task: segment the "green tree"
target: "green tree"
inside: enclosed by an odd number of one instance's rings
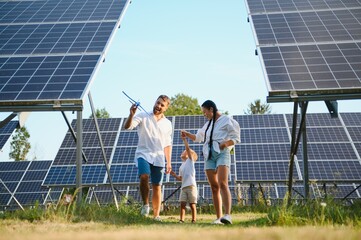
[[[105,108],[101,108],[103,109],[96,109],[95,116],[96,114],[97,119],[104,118],[110,118],[110,115]],[[93,114],[92,113],[89,117],[89,118],[93,118]]]
[[[200,106],[197,99],[187,95],[179,93],[180,94],[177,94],[173,97],[171,97],[171,105],[166,112],[166,115],[170,116],[183,115],[202,115],[201,107]]]
[[[260,99],[256,99],[252,104],[251,102],[248,106],[248,109],[243,113],[248,114],[267,114],[271,113],[271,108],[269,104],[267,103],[261,103],[261,101]]]
[[[26,157],[29,152],[31,145],[29,141],[27,140],[31,137],[25,126],[16,129],[11,141],[10,146],[10,151],[9,155],[10,159],[14,159],[16,161],[26,160]]]

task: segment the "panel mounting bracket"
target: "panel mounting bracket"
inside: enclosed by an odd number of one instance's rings
[[[337,118],[338,116],[338,105],[337,101],[325,101],[325,103],[328,109],[331,116],[331,118]]]

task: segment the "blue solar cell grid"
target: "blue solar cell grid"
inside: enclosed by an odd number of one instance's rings
[[[175,116],[174,129],[180,129],[178,130],[187,129],[198,129],[203,127],[203,126],[207,121],[207,119],[203,116]]]
[[[240,124],[241,130],[245,128],[269,128],[286,127],[284,119],[284,116],[281,114],[273,114],[271,115],[236,115],[232,117]],[[242,131],[241,134],[242,136]]]
[[[82,56],[49,56],[27,57],[0,58],[0,70],[2,73],[0,77],[0,101],[22,101],[59,99],[81,99],[84,90],[87,86],[94,69],[99,60],[100,55],[86,55]]]
[[[353,112],[355,113],[342,113],[340,114],[345,125],[348,126],[361,126],[361,113],[357,112]]]
[[[360,70],[357,66],[361,61],[361,52],[360,43],[340,43],[336,44],[308,45],[293,46],[260,47],[261,53],[267,75],[269,86],[269,92],[280,93],[287,90],[309,91],[316,90],[321,93],[326,90],[335,89],[349,89],[353,92],[357,90],[361,87]]]
[[[312,179],[328,181],[346,181],[344,180],[351,181],[359,181],[361,178],[361,172],[360,174],[361,165],[359,161],[353,161],[355,160],[347,161],[338,161],[309,161],[308,166],[309,164],[309,178]],[[299,163],[302,172],[303,170],[303,163],[301,162]]]
[[[331,114],[319,113],[308,113],[306,117],[306,123],[307,128],[312,127],[328,127],[326,126],[333,127],[342,127],[342,122],[341,124],[340,118],[333,118],[329,115]],[[292,127],[293,119],[293,115],[291,114],[286,114],[286,116],[289,127]],[[297,125],[299,128],[300,120],[300,115],[298,115],[297,118]]]
[[[358,1],[352,1],[334,0],[330,1],[326,0],[299,1],[295,0],[247,0],[247,2],[250,14],[254,14],[278,12],[287,12],[317,10],[326,10],[344,8],[356,8],[361,7],[361,3]]]
[[[35,23],[58,22],[92,21],[102,21],[106,20],[108,21],[112,20],[114,21],[118,20],[120,14],[123,10],[127,1],[123,0],[112,1],[110,0],[86,0],[57,0],[59,1],[51,0],[49,1],[10,1],[0,2],[0,23],[11,23],[15,24],[20,23]]]
[[[0,44],[1,42],[0,54],[4,55],[21,54],[65,54],[102,53],[115,26],[115,22],[91,22],[89,23],[80,23],[44,24],[16,25],[0,26]]]
[[[1,128],[0,129],[0,150],[4,146],[10,137],[13,132],[14,132],[15,128],[19,126],[19,122],[17,121],[11,121]]]
[[[117,146],[129,146],[129,147],[133,146],[137,146],[138,142],[138,135],[136,131],[121,131],[119,135]]]
[[[76,177],[76,166],[52,166],[49,170],[48,174],[43,183],[44,186],[57,185],[63,186],[68,185],[75,185]],[[90,185],[94,185],[100,183],[104,181],[106,171],[104,165],[92,165],[90,166],[82,166],[82,183],[85,185],[89,184]]]
[[[256,15],[252,16],[252,20],[257,36],[258,44],[261,45],[294,44],[326,42],[349,41],[361,41],[360,29],[361,31],[361,25],[358,19],[361,13],[361,9],[350,9],[348,10],[320,11],[310,12],[289,13]]]
[[[136,166],[134,165],[136,164],[126,164],[120,165],[112,164],[110,170],[110,174],[112,178],[112,180],[114,184],[119,183],[139,183],[139,179]],[[107,178],[107,182],[109,181]]]
[[[114,155],[112,159],[112,164],[134,164],[135,158],[135,153],[136,147],[117,147],[115,151]]]

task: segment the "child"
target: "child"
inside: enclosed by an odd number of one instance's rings
[[[192,215],[192,223],[196,223],[196,206],[198,193],[197,188],[195,176],[195,166],[194,162],[198,159],[197,153],[190,148],[185,135],[183,131],[181,131],[181,137],[183,141],[185,146],[185,150],[181,154],[182,163],[179,169],[179,177],[173,170],[169,173],[178,180],[182,181],[180,198],[181,208],[180,214],[180,218],[179,222],[184,224],[184,220],[187,201],[191,209]]]

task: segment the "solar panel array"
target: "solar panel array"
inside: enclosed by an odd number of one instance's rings
[[[306,99],[312,99],[310,95],[321,95],[326,100],[331,95],[339,99],[346,98],[346,94],[355,94],[350,98],[361,98],[361,72],[359,68],[361,61],[361,24],[359,20],[361,16],[361,3],[357,1],[321,0],[288,1],[284,0],[246,0],[249,18],[253,28],[257,46],[266,77],[266,81],[269,93],[269,100],[287,96],[280,101],[291,101],[290,97],[301,96]]]
[[[249,204],[260,196],[260,185],[266,199],[275,200],[283,198],[287,190],[289,151],[290,150],[292,114],[271,114],[269,115],[237,115],[232,117],[241,125],[241,143],[236,145],[232,157],[230,172],[230,185],[233,201],[244,201]],[[311,197],[321,197],[327,194],[342,198],[355,189],[349,198],[360,198],[360,193],[356,189],[360,183],[361,153],[361,113],[340,113],[338,118],[333,118],[328,114],[308,114],[307,126],[309,130],[308,139],[309,176],[311,183]],[[63,187],[74,187],[76,176],[76,158],[75,153],[76,143],[68,131],[54,161],[42,161],[38,160],[14,162],[0,162],[0,178],[6,185],[0,184],[0,207],[16,207],[17,203],[11,194],[23,205],[30,205],[37,201],[42,204],[60,199]],[[136,130],[126,130],[122,127],[125,119],[117,118],[98,119],[99,126],[104,143],[112,179],[116,189],[117,199],[125,198],[130,202],[140,202],[137,171],[134,162],[134,154],[138,139]],[[113,198],[93,119],[83,119],[84,151],[88,161],[83,163],[83,184],[91,187],[87,196],[87,202],[102,204],[112,202]],[[174,116],[169,118],[174,126],[173,139],[172,164],[174,171],[178,172],[181,164],[180,154],[184,149],[180,136],[180,130],[185,129],[195,133],[198,128],[202,127],[206,120],[203,116]],[[204,161],[201,155],[201,144],[190,141],[190,146],[200,155],[196,165],[196,174],[200,203],[208,203],[212,200],[211,193],[204,171]],[[293,193],[295,198],[302,198],[303,192],[302,178],[303,166],[302,143],[295,160],[294,175],[295,184]],[[172,177],[167,174],[164,178],[163,195],[168,202],[177,202],[179,197],[179,183]],[[76,132],[75,119],[72,124]]]
[[[275,188],[281,188],[288,179],[288,171],[292,118],[292,114],[272,114],[268,115],[237,115],[232,117],[241,125],[241,142],[235,146],[230,169],[230,179],[233,199],[237,199],[238,190],[237,185],[245,185],[249,188],[252,183],[272,184],[272,191],[279,192]],[[311,181],[330,183],[334,182],[343,183],[349,187],[352,183],[360,183],[361,145],[361,113],[340,113],[339,118],[333,118],[328,114],[309,114],[306,128],[310,129],[308,137],[309,165],[309,177]],[[111,119],[100,119],[101,133],[103,137],[110,167],[110,172],[113,182],[117,187],[119,196],[129,196],[133,199],[139,199],[138,180],[137,168],[134,163],[135,150],[137,145],[138,137],[136,130],[125,130],[123,126],[125,119]],[[112,192],[109,187],[109,183],[95,131],[92,119],[84,119],[84,151],[88,158],[88,162],[83,164],[83,184],[92,186],[99,185],[105,187],[99,188],[95,187],[94,192],[89,195],[89,201],[96,201],[91,197],[100,195],[102,199],[112,199]],[[75,186],[76,172],[75,154],[76,144],[68,131],[43,184],[47,186]],[[172,168],[177,173],[181,164],[180,154],[185,149],[180,137],[180,130],[184,129],[195,133],[198,128],[202,127],[206,120],[203,116],[175,116],[170,118],[174,127],[172,153]],[[204,171],[204,160],[201,155],[202,144],[190,141],[190,146],[198,153],[199,158],[196,163],[197,181],[199,185],[199,192],[205,200],[212,198]],[[296,157],[293,176],[296,182],[302,182],[303,164],[302,143]],[[165,183],[164,192],[169,195],[180,184],[172,177],[166,174],[163,181]],[[177,199],[177,193],[172,198]],[[73,123],[75,128],[75,119]]]
[[[103,59],[106,50],[114,31],[118,25],[130,0],[54,0],[32,1],[26,0],[22,1],[0,1],[0,105],[19,105],[66,103],[79,104],[88,88],[98,65]]]

